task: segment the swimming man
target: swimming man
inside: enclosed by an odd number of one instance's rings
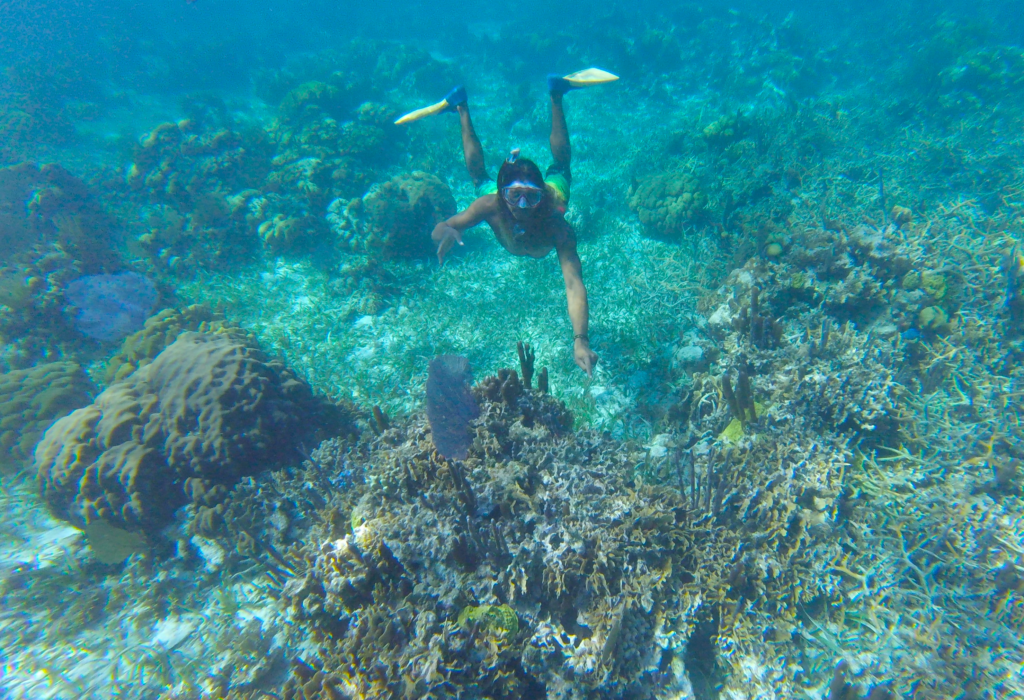
[[[570,193],[571,175],[570,165],[571,155],[567,126],[563,108],[563,96],[568,90],[617,79],[612,74],[596,69],[589,69],[564,77],[550,76],[548,80],[551,108],[550,148],[554,161],[544,176],[534,161],[520,157],[518,149],[512,151],[499,169],[496,182],[489,176],[484,165],[483,150],[472,123],[465,89],[460,86],[451,91],[442,102],[402,117],[397,123],[402,123],[443,111],[455,111],[459,114],[465,162],[479,196],[467,209],[436,225],[432,233],[440,263],[455,243],[462,245],[462,232],[483,222],[488,224],[503,247],[514,255],[541,258],[556,250],[564,279],[569,314],[573,330],[573,353],[576,364],[590,376],[599,358],[590,348],[588,333],[589,308],[574,231],[564,217]]]

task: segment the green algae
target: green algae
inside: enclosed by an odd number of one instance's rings
[[[458,618],[459,625],[465,628],[473,626],[478,626],[488,633],[500,637],[513,637],[519,632],[519,622],[518,617],[514,610],[507,605],[493,605],[468,606],[461,611]]]

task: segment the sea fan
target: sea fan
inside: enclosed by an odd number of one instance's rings
[[[426,408],[435,447],[446,459],[465,459],[472,440],[469,428],[470,422],[479,415],[479,408],[470,390],[470,375],[469,362],[465,357],[454,355],[440,355],[430,361],[426,386]]]

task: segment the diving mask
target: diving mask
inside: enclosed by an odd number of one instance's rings
[[[522,209],[534,208],[540,204],[544,195],[544,189],[535,185],[520,181],[516,181],[501,190],[502,197],[510,207]]]

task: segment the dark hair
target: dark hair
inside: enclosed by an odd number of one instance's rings
[[[505,161],[499,170],[497,177],[497,186],[499,193],[505,187],[518,180],[535,185],[540,188],[544,188],[544,178],[538,166],[532,161],[526,158],[518,158],[513,162]]]

